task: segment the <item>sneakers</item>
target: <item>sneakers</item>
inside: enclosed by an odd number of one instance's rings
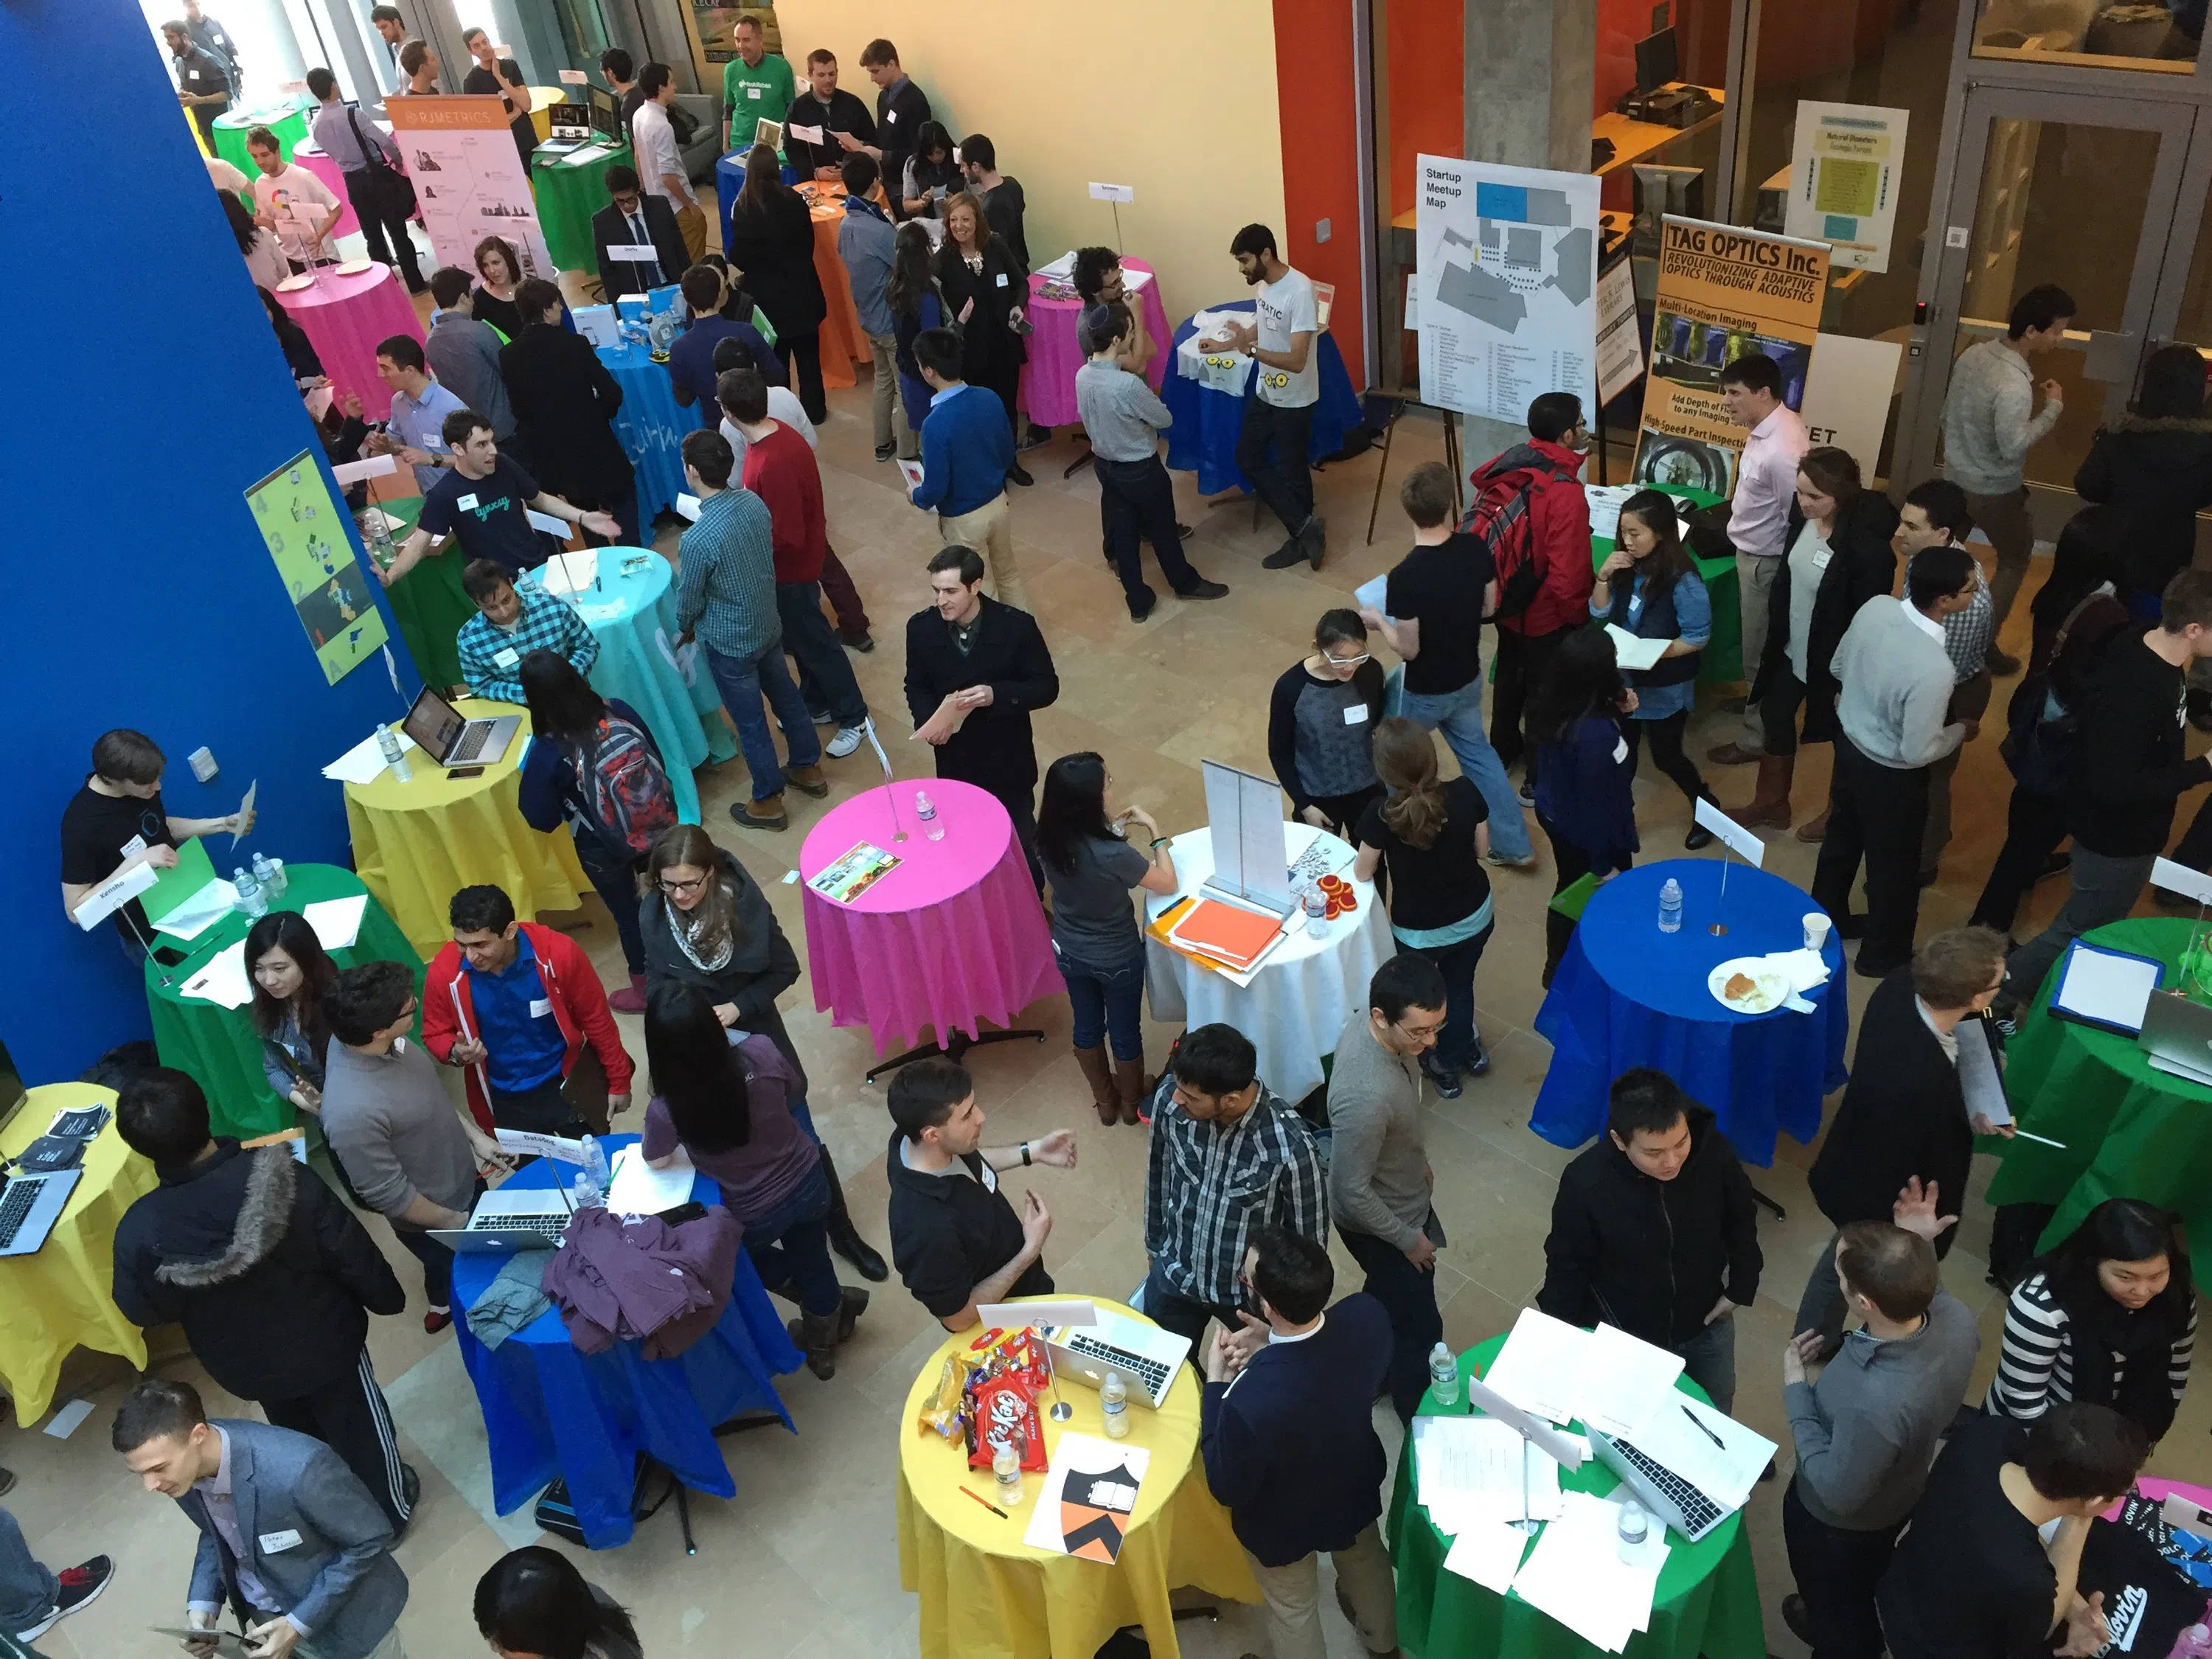
[[[23,1644],[37,1638],[58,1620],[88,1605],[105,1589],[114,1576],[113,1562],[103,1554],[57,1573],[57,1601],[41,1620],[13,1633]]]
[[[875,447],[874,458],[878,463],[883,463],[892,459],[896,453],[896,444],[882,444]]]
[[[1524,776],[1517,789],[1517,798],[1523,805],[1532,807],[1535,805],[1535,788],[1533,780]]]
[[[1421,1054],[1418,1063],[1421,1072],[1430,1081],[1443,1098],[1455,1100],[1464,1092],[1457,1072],[1445,1067],[1435,1059],[1434,1051],[1431,1050]]]
[[[842,759],[854,753],[860,745],[866,736],[864,728],[853,726],[841,726],[826,745],[824,752],[831,758]]]
[[[1474,1042],[1468,1060],[1462,1068],[1462,1074],[1469,1079],[1485,1076],[1491,1067],[1491,1059],[1485,1046],[1478,1036]]]
[[[866,654],[872,652],[875,648],[875,643],[871,635],[865,631],[853,632],[841,630],[837,635],[842,644],[858,653]]]
[[[1227,585],[1201,579],[1193,587],[1178,591],[1178,598],[1188,600],[1212,600],[1226,596],[1230,590]]]
[[[1528,870],[1535,866],[1537,860],[1534,851],[1516,859],[1494,849],[1486,855],[1487,862],[1497,866],[1518,870]]]

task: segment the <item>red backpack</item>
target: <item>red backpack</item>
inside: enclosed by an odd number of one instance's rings
[[[1533,498],[1540,482],[1574,480],[1575,472],[1553,465],[1546,467],[1522,466],[1474,476],[1475,497],[1459,524],[1459,532],[1476,537],[1490,552],[1498,584],[1498,599],[1491,620],[1518,616],[1528,607],[1540,590],[1545,573],[1539,558],[1533,527]]]
[[[578,790],[586,811],[602,837],[611,848],[639,856],[647,853],[659,836],[678,821],[673,793],[665,771],[644,732],[629,721],[611,714],[603,718],[592,739],[580,749],[576,757]]]

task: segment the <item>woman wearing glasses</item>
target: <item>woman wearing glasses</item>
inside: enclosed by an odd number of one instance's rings
[[[1298,817],[1306,823],[1346,834],[1355,826],[1366,806],[1384,794],[1372,758],[1373,734],[1384,707],[1384,676],[1370,654],[1368,630],[1357,612],[1347,608],[1324,612],[1316,628],[1313,651],[1279,678],[1271,697],[1268,738],[1269,760]]]
[[[775,1006],[775,998],[798,981],[800,964],[758,884],[697,825],[679,824],[663,834],[645,860],[648,890],[640,906],[648,994],[666,983],[687,984],[703,993],[733,1044],[753,1034],[769,1038],[789,1066],[796,1082],[790,1087],[790,1113],[819,1145],[807,1108],[805,1071]],[[879,1281],[889,1277],[881,1256],[859,1236],[847,1208],[840,1181],[825,1146],[821,1153],[831,1193],[830,1243],[866,1278]]]

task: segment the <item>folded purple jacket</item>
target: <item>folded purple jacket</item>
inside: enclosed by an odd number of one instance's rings
[[[653,1216],[626,1219],[600,1206],[580,1209],[544,1273],[543,1289],[560,1310],[574,1346],[587,1353],[603,1352],[621,1339],[641,1340],[646,1358],[671,1358],[681,1353],[716,1323],[730,1297],[742,1228],[726,1207],[717,1205],[701,1218],[674,1227]]]

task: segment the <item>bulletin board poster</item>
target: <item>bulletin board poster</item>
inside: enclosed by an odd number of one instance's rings
[[[1595,177],[1422,155],[1418,157],[1416,321],[1423,398],[1432,405],[1521,425],[1534,398],[1555,390],[1587,397],[1595,384],[1597,331],[1597,232],[1601,181]]]
[[[252,516],[329,684],[334,684],[386,643],[387,632],[349,534],[350,519],[332,499],[322,470],[310,452],[304,452],[244,492]]]
[[[737,3],[734,0],[682,0],[682,7],[697,75],[705,88],[719,96],[722,82],[719,67],[738,57],[732,34],[740,15],[750,15],[761,24],[766,53],[783,54],[780,27],[772,4]]]
[[[1795,411],[1802,406],[1826,287],[1829,260],[1827,245],[1668,215],[1662,220],[1650,355],[1633,482],[1689,486],[1722,495],[1731,495],[1746,431],[1727,421],[1718,378],[1726,363],[1747,353],[1760,352],[1775,361],[1781,374],[1784,402]]]
[[[393,98],[386,106],[439,264],[475,270],[475,249],[487,236],[500,236],[514,248],[520,266],[516,277],[554,279],[555,269],[540,227],[533,195],[500,96],[488,94]]]
[[[1885,273],[1888,268],[1898,191],[1905,151],[1907,110],[1802,100],[1798,103],[1785,230],[1791,236],[1828,242],[1833,264]]]

